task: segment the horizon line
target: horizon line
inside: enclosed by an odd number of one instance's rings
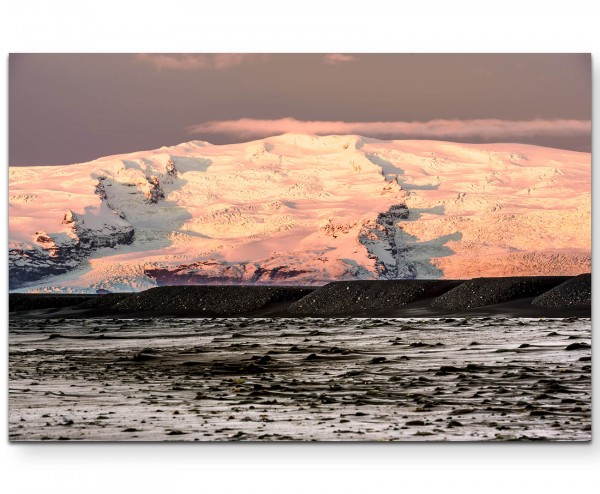
[[[118,153],[104,155],[85,161],[77,161],[69,163],[39,164],[9,164],[8,167],[46,167],[78,165],[92,163],[99,160],[120,156],[124,156],[144,152],[157,152],[167,148],[171,148],[193,143],[201,143],[208,146],[217,147],[233,146],[254,143],[286,136],[295,136],[315,138],[321,138],[342,137],[362,139],[381,142],[421,142],[444,143],[460,145],[478,145],[482,146],[499,145],[515,145],[547,149],[551,149],[573,153],[587,154],[591,155],[591,151],[582,151],[565,148],[535,144],[518,141],[504,140],[484,142],[474,142],[471,140],[457,141],[445,139],[421,138],[413,138],[389,139],[368,136],[355,133],[343,134],[335,134],[337,133],[326,134],[302,132],[285,132],[281,133],[239,141],[217,144],[201,139],[194,139],[187,141],[182,141],[175,144],[166,144],[159,147],[147,149],[140,149]]]

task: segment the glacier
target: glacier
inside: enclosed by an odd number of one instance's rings
[[[335,280],[470,278],[479,276],[574,275],[591,271],[591,154],[522,144],[467,144],[441,141],[379,140],[354,135],[328,136],[286,134],[249,142],[223,145],[194,141],[161,148],[100,158],[89,162],[59,166],[9,167],[9,284],[12,292],[94,293],[98,291],[137,291],[160,285],[183,284],[264,284],[321,285]]]

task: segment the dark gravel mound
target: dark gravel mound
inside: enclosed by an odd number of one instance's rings
[[[76,306],[94,297],[94,295],[64,294],[24,294],[18,293],[16,294],[9,294],[9,311],[12,312],[16,311],[33,310],[56,308],[62,308]]]
[[[485,306],[502,303],[521,298],[534,297],[546,292],[569,279],[569,277],[509,277],[505,278],[477,278],[464,282],[455,288],[440,296],[432,302],[432,307],[454,310],[459,310]]]
[[[319,288],[309,295],[292,304],[288,309],[289,315],[324,316],[359,315],[363,314],[371,316],[384,314],[392,311],[398,307],[414,302],[420,299],[439,295],[455,286],[459,282],[449,281],[427,280],[391,280],[387,281],[355,281],[333,282]]]
[[[206,316],[210,317],[229,316],[236,314],[246,314],[263,309],[272,304],[295,301],[312,292],[314,288],[289,287],[254,286],[173,286],[153,288],[127,297],[112,308],[117,312],[152,312],[156,314],[164,314],[184,316]]]
[[[109,294],[95,295],[89,298],[89,299],[78,305],[77,309],[101,309],[110,308],[126,299],[131,296],[136,295],[131,293],[111,293]]]
[[[558,308],[587,308],[591,309],[591,284],[592,280],[590,273],[577,276],[570,279],[532,300],[532,304],[537,307]]]

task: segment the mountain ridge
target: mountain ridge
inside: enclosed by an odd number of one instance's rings
[[[11,290],[25,291],[92,292],[97,290],[133,291],[163,284],[236,283],[311,285],[353,279],[446,278],[548,274],[576,275],[590,270],[591,262],[591,154],[518,144],[465,144],[442,141],[385,141],[353,135],[333,136],[285,134],[238,144],[216,145],[196,140],[172,146],[105,157],[85,163],[47,167],[10,167],[9,172],[9,265]]]

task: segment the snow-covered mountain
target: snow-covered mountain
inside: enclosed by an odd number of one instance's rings
[[[591,154],[517,144],[475,145],[433,141],[384,141],[354,136],[316,136],[287,134],[251,142],[218,146],[197,140],[169,147],[102,158],[87,163],[49,167],[11,167],[9,173],[9,217],[10,285],[12,290],[81,292],[142,290],[160,284],[242,283],[319,285],[334,280],[410,278],[469,278],[477,276],[541,275],[574,275],[591,270]]]

